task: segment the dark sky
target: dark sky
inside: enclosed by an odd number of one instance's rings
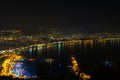
[[[107,32],[119,31],[120,27],[120,6],[118,0],[99,0],[94,1],[90,0],[78,0],[80,1],[71,0],[67,1],[63,0],[44,0],[39,2],[35,2],[35,0],[34,1],[22,2],[10,2],[12,1],[6,2],[1,2],[0,5],[0,27],[3,28],[3,27],[6,28],[10,27],[11,28],[20,28],[24,30],[33,31],[38,31],[41,29],[47,28],[47,30],[50,29],[55,30],[75,32],[77,31],[84,32],[100,32],[109,31]]]

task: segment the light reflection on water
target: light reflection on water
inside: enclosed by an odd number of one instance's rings
[[[104,64],[106,60],[109,57],[107,56],[111,56],[114,63],[118,62],[117,60],[120,58],[116,58],[119,56],[118,52],[120,52],[119,49],[119,40],[79,40],[75,42],[71,41],[62,43],[55,44],[59,46],[56,46],[51,48],[51,47],[45,49],[48,49],[48,51],[44,52],[42,56],[42,57],[46,58],[47,57],[53,57],[51,58],[55,59],[55,63],[53,62],[54,63],[53,66],[59,65],[59,62],[61,67],[64,66],[66,66],[70,64],[70,60],[69,59],[71,55],[75,55],[78,60],[78,64],[81,64],[81,70],[86,71],[84,72],[90,73],[90,69],[93,68],[94,65],[97,65]],[[59,69],[57,68],[55,67],[55,69]],[[110,48],[113,47],[112,49]],[[53,44],[52,46],[54,46]]]
[[[104,64],[107,58],[110,57],[113,63],[116,63],[120,61],[119,58],[120,55],[118,54],[120,53],[119,49],[120,49],[119,45],[119,40],[105,40],[100,39],[102,40],[76,40],[61,42],[51,43],[44,45],[35,45],[30,47],[29,50],[30,51],[27,51],[23,54],[21,54],[30,60],[33,60],[32,62],[28,62],[24,61],[22,62],[28,65],[25,65],[28,67],[36,65],[36,63],[35,62],[37,59],[39,62],[39,64],[45,65],[46,69],[46,75],[63,75],[63,74],[67,76],[67,75],[72,74],[68,67],[73,67],[73,70],[77,70],[76,69],[76,67],[70,66],[68,65],[72,65],[71,62],[71,56],[73,55],[77,56],[75,58],[76,61],[77,59],[77,64],[73,65],[78,67],[77,72],[75,71],[75,74],[79,74],[81,76],[85,76],[83,77],[89,78],[87,74],[91,74],[91,68],[92,68],[96,65]],[[33,72],[32,75],[37,75],[36,70],[38,69],[34,69],[37,67],[34,67],[27,69],[29,72]],[[35,61],[34,60],[35,59],[36,59]],[[29,65],[30,64],[32,65]]]

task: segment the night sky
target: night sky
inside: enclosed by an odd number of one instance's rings
[[[5,28],[7,29],[8,27],[12,29],[12,28],[21,29],[29,31],[39,31],[42,29],[52,30],[61,31],[80,32],[106,32],[104,31],[111,32],[118,32],[120,28],[120,5],[118,1],[119,0],[112,0],[114,1],[108,0],[110,1],[104,0],[98,0],[94,1],[90,0],[78,0],[80,1],[71,0],[67,1],[63,0],[42,0],[44,1],[39,0],[42,2],[34,2],[36,1],[30,2],[31,1],[27,2],[1,2],[0,5],[0,29]]]

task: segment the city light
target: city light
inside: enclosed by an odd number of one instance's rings
[[[23,78],[27,78],[28,74],[28,72],[23,69],[25,68],[22,68],[23,63],[18,61],[21,60],[23,57],[19,55],[12,53],[8,54],[3,54],[1,58],[0,59],[3,58],[4,58],[6,59],[2,62],[1,67],[2,68],[0,74],[0,76],[13,76],[15,79],[16,77]]]
[[[72,69],[74,73],[75,71],[75,73],[78,77],[79,75],[81,79],[82,78],[84,80],[90,79],[92,77],[90,75],[83,73],[85,72],[80,71],[79,66],[75,58],[75,57],[72,56],[71,58],[72,64]]]

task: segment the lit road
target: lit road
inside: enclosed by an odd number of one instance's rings
[[[82,78],[84,80],[90,79],[91,77],[91,76],[84,73],[85,72],[80,71],[79,66],[76,59],[74,59],[76,58],[72,56],[71,58],[72,64],[72,71],[75,72],[76,75],[80,76],[80,78]]]

